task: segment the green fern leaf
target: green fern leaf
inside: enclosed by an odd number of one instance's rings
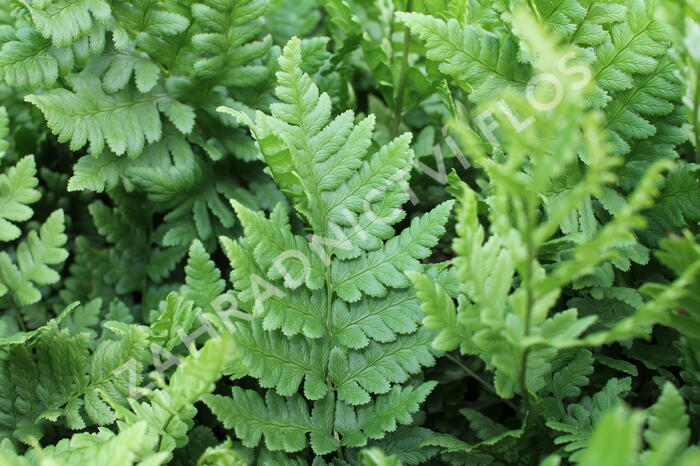
[[[2,400],[1,421],[3,436],[13,436],[24,442],[30,442],[29,434],[41,439],[44,420],[54,422],[61,416],[70,429],[82,429],[87,427],[82,415],[82,409],[92,422],[98,424],[111,424],[115,418],[114,412],[102,401],[101,394],[106,392],[114,403],[125,403],[133,388],[140,380],[140,361],[144,355],[146,344],[146,334],[141,328],[115,323],[106,325],[117,335],[118,339],[102,341],[90,356],[87,334],[69,335],[66,330],[59,330],[54,322],[36,340],[34,351],[24,346],[13,346],[10,359],[2,362],[3,384],[0,396]]]
[[[85,155],[80,158],[73,167],[74,172],[72,177],[68,180],[68,191],[81,191],[86,190],[100,193],[116,187],[125,179],[130,160],[124,157],[120,157],[114,154],[110,150],[105,150],[98,158],[90,155]]]
[[[49,40],[45,39],[32,28],[25,27],[17,29],[15,40],[6,41],[0,50],[0,78],[7,86],[34,89],[40,87],[50,87],[55,83],[59,76],[64,76],[72,70],[74,63],[74,54],[70,48],[53,46]]]
[[[192,244],[189,251],[189,255],[187,265],[185,269],[186,276],[185,283],[181,289],[183,296],[192,301],[198,306],[203,309],[213,309],[213,305],[217,299],[221,296],[225,289],[225,282],[221,279],[221,274],[200,241],[196,240]]]
[[[189,133],[194,123],[194,111],[188,106],[180,103],[167,96],[161,97],[154,95],[142,96],[126,90],[111,95],[105,94],[98,78],[90,74],[85,73],[68,77],[74,92],[63,89],[55,89],[43,94],[34,94],[27,96],[25,100],[37,106],[47,119],[48,125],[61,142],[69,142],[71,150],[77,150],[89,144],[89,153],[96,157],[102,153],[106,144],[117,156],[126,153],[129,157],[136,157],[143,152],[145,144],[160,140],[162,133],[162,124],[159,112],[165,114],[182,133]]]
[[[689,421],[684,400],[672,384],[665,384],[661,395],[655,404],[651,407],[648,428],[644,434],[644,438],[653,450],[664,448],[664,437],[674,437],[674,441],[681,450],[687,447],[690,438]]]
[[[406,386],[410,377],[434,363],[430,330],[416,328],[421,315],[414,295],[402,270],[424,271],[419,260],[429,256],[443,230],[453,203],[447,202],[416,219],[397,236],[393,227],[404,215],[398,208],[408,199],[406,182],[412,160],[408,136],[401,136],[372,154],[368,154],[374,121],[371,117],[356,122],[351,111],[332,118],[330,96],[321,93],[303,67],[301,40],[291,39],[281,55],[277,93],[281,102],[271,105],[271,116],[258,111],[254,119],[232,110],[226,110],[249,126],[277,183],[290,197],[298,219],[311,227],[307,238],[297,234],[288,212],[280,203],[268,216],[233,201],[233,205],[246,235],[237,241],[221,238],[222,246],[232,265],[231,279],[239,308],[250,316],[235,322],[235,339],[243,366],[239,373],[255,377],[266,394],[234,389],[233,397],[210,396],[204,399],[220,420],[249,447],[255,447],[264,436],[267,450],[293,452],[309,448],[319,456],[343,447],[360,447],[395,430],[398,424],[408,424],[435,384],[429,381],[417,387]],[[450,276],[438,265],[426,269],[427,274],[450,289]]]
[[[471,92],[471,98],[476,102],[481,102],[496,93],[508,88],[524,91],[531,74],[528,68],[520,63],[517,46],[511,38],[490,33],[471,25],[462,25],[455,19],[444,21],[424,14],[398,12],[397,17],[427,43],[427,58],[440,63],[440,70],[447,75],[454,77],[457,81],[466,85]]]
[[[429,345],[433,337],[430,331],[422,329],[413,334],[387,345],[381,345],[377,343],[370,344],[362,353],[352,354],[350,358],[340,349],[335,349],[331,351],[329,362],[328,373],[330,380],[337,392],[339,400],[352,405],[362,405],[368,403],[371,399],[370,394],[378,394],[385,393],[391,389],[391,384],[403,383],[408,379],[410,374],[418,373],[424,366],[433,366],[434,358]]]
[[[675,388],[667,382],[660,397],[647,413],[630,409],[623,405],[616,406],[608,410],[596,425],[591,435],[589,444],[577,457],[578,464],[593,465],[613,460],[616,464],[677,465],[689,466],[700,460],[700,449],[696,446],[688,447],[689,432],[688,427],[688,418],[683,400]],[[648,449],[644,450],[642,439],[646,441]],[[645,428],[645,417],[649,422]]]
[[[198,313],[192,302],[171,292],[161,303],[161,307],[158,312],[157,316],[150,326],[150,331],[149,340],[157,345],[162,349],[170,351],[182,342],[182,336],[191,331]]]
[[[34,24],[43,37],[51,40],[54,45],[61,46],[69,46],[78,39],[90,32],[94,24],[93,20],[100,22],[107,22],[111,16],[111,10],[109,4],[102,0],[63,0],[47,3],[43,2],[32,3],[22,0],[17,2],[28,10]]]
[[[333,332],[340,343],[347,347],[357,349],[366,347],[372,340],[382,343],[392,342],[401,334],[410,334],[416,331],[417,323],[421,316],[419,307],[415,297],[403,291],[392,290],[382,299],[363,299],[354,307],[340,301],[334,302],[333,317]]]
[[[245,390],[239,387],[233,387],[233,397],[225,397],[218,395],[206,395],[203,400],[228,429],[234,428],[237,435],[247,447],[256,447],[264,435],[267,449],[294,452],[304,449],[309,442],[306,435],[311,434],[311,444],[316,454],[325,454],[336,449],[338,443],[326,430],[333,405],[325,401],[310,413],[305,401],[299,394],[286,399],[269,391],[264,398],[252,390]]]
[[[612,409],[605,414],[591,437],[590,446],[580,456],[579,464],[590,466],[603,462],[610,461],[622,465],[632,465],[637,464],[636,458],[640,445],[639,433],[644,419],[641,413],[637,412],[630,415],[621,405]]]
[[[431,280],[428,276],[409,271],[407,275],[412,282],[417,292],[417,297],[421,302],[421,310],[425,316],[422,323],[427,328],[440,331],[432,344],[435,349],[443,351],[450,351],[460,347],[463,332],[461,332],[456,310],[452,299],[438,283]]]
[[[581,392],[581,387],[586,386],[589,382],[588,378],[593,372],[593,358],[591,352],[586,350],[581,350],[576,355],[572,361],[554,374],[552,382],[552,393],[559,399],[578,397]]]
[[[412,420],[412,414],[416,412],[429,393],[434,389],[436,382],[426,382],[420,385],[402,387],[394,386],[389,393],[379,396],[374,403],[358,408],[357,413],[357,428],[370,439],[377,439],[383,437],[386,432],[394,431],[398,424],[409,424]]]
[[[165,387],[154,391],[146,401],[129,400],[130,410],[119,406],[115,407],[119,419],[117,424],[123,429],[142,421],[147,421],[147,431],[144,437],[149,439],[149,443],[155,452],[165,452],[169,454],[177,447],[181,447],[187,443],[187,435],[197,411],[193,406],[200,398],[214,390],[216,381],[221,377],[223,373],[236,359],[236,352],[232,338],[228,335],[221,335],[206,342],[201,349],[182,360]]]
[[[258,324],[254,323],[249,327],[241,325],[237,333],[237,341],[246,351],[242,352],[241,357],[251,374],[258,378],[263,387],[274,387],[280,395],[289,396],[296,392],[303,380],[304,384],[304,393],[307,398],[314,400],[320,399],[326,394],[328,387],[324,379],[323,368],[323,347],[317,344],[312,344],[300,337],[289,339],[279,338],[278,334],[271,332],[265,332]]]
[[[251,63],[267,54],[272,43],[270,35],[263,40],[250,42],[251,39],[258,36],[262,28],[261,16],[265,13],[268,6],[265,0],[231,0],[223,2],[207,2],[195,4],[192,9],[194,21],[199,25],[202,31],[192,37],[194,50],[209,58],[201,58],[194,63],[195,75],[207,79],[211,79],[218,83],[233,87],[250,87],[258,84],[269,76],[267,66]]]
[[[33,156],[25,156],[15,166],[10,168],[7,172],[0,175],[0,241],[10,241],[19,237],[21,233],[18,227],[9,222],[23,222],[31,218],[33,211],[28,205],[38,201],[41,194],[35,189],[39,182],[36,176],[36,166]]]
[[[149,448],[148,438],[144,436],[147,426],[146,421],[141,421],[116,434],[104,428],[100,428],[98,432],[93,434],[83,433],[77,434],[69,439],[64,439],[39,451],[32,451],[23,457],[19,456],[10,448],[0,447],[0,460],[4,460],[16,465],[28,466],[34,463],[36,456],[40,457],[42,462],[48,462],[53,465],[64,466],[88,463],[97,466],[106,466],[114,464],[115,458],[119,458],[119,463],[126,466],[137,465],[151,465],[156,466],[164,463],[167,458],[167,454],[144,454]]]
[[[35,285],[49,285],[57,282],[60,278],[57,272],[49,266],[60,264],[67,258],[68,253],[63,247],[68,239],[64,233],[64,217],[62,209],[52,213],[38,231],[31,231],[25,240],[20,243],[16,251],[17,266],[14,264],[10,256],[5,252],[0,252],[0,282],[12,293],[18,304],[23,306],[38,302],[41,298],[41,293]]]
[[[587,46],[593,46],[598,45],[610,39],[610,35],[607,29],[609,25],[623,20],[627,11],[623,3],[612,1],[584,0],[568,0],[562,1],[538,0],[534,2],[543,22],[570,42]]]
[[[124,50],[115,51],[113,55],[99,58],[105,58],[103,66],[107,67],[102,78],[104,90],[109,94],[125,89],[129,83],[133,75],[135,85],[139,92],[144,93],[148,93],[155,87],[159,80],[161,71],[157,64],[145,57],[138,55],[136,51]]]
[[[130,31],[139,31],[147,34],[152,37],[169,37],[174,36],[186,30],[190,23],[189,19],[179,13],[185,13],[160,0],[151,0],[146,3],[139,0],[121,2],[112,5],[113,15],[120,20],[114,27],[117,35],[128,35]]]
[[[619,404],[622,398],[631,388],[631,378],[618,379],[614,378],[608,381],[602,390],[591,396],[586,396],[577,403],[569,405],[566,409],[566,414],[562,422],[552,421],[547,421],[547,426],[563,433],[555,439],[555,444],[565,444],[564,449],[569,452],[579,452],[572,455],[574,461],[581,450],[588,444],[593,427],[608,410]]]
[[[344,300],[348,302],[356,302],[365,294],[376,297],[386,295],[386,287],[393,288],[404,288],[408,286],[408,280],[399,270],[405,271],[418,269],[419,264],[418,260],[428,257],[431,252],[429,248],[436,244],[438,239],[444,232],[444,225],[453,205],[453,201],[447,201],[423,216],[412,221],[410,227],[402,231],[400,235],[389,240],[385,244],[382,250],[369,252],[368,256],[341,263],[343,265],[333,269],[333,282],[336,292]]]

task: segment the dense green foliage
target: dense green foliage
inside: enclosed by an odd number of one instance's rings
[[[398,465],[402,464],[645,465],[700,464],[700,6],[696,0],[298,0],[0,0],[0,465]]]

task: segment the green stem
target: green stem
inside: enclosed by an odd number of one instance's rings
[[[535,5],[533,4],[532,0],[527,0],[527,4],[530,9],[534,15],[538,18],[540,18],[539,12]]]
[[[152,252],[152,237],[154,228],[153,227],[153,219],[149,212],[148,223],[148,229],[146,241],[147,241],[146,247],[144,253],[145,264],[147,268],[150,261]],[[144,269],[144,274],[142,282],[141,297],[141,305],[142,307],[141,312],[143,313],[144,317],[148,311],[145,307],[146,301],[146,297],[149,287],[148,275]]]
[[[9,293],[11,305],[16,315],[18,323],[20,327],[23,332],[27,332],[28,328],[21,313],[20,307],[17,303],[13,294],[11,292]]]
[[[523,286],[525,287],[526,301],[525,318],[523,332],[523,339],[526,339],[530,333],[532,311],[534,304],[534,296],[532,284],[532,279],[534,275],[535,246],[533,240],[533,233],[535,226],[533,203],[526,201],[526,224],[524,230],[527,253],[526,260],[527,261],[526,268],[527,271],[523,277]],[[530,352],[530,348],[526,347],[523,352],[520,364],[519,376],[519,380],[524,412],[527,413],[530,411],[530,399],[526,384],[527,363]]]
[[[466,373],[484,386],[487,390],[496,395],[500,397],[494,386],[480,376],[475,372],[462,363],[458,358],[449,353],[445,353],[444,356],[455,364]],[[504,399],[502,400],[515,411],[517,411],[516,407],[510,400]]]
[[[696,79],[695,88],[693,115],[693,128],[695,143],[695,158],[696,163],[700,163],[700,68],[698,71],[698,78]]]
[[[521,389],[521,393],[523,405],[523,409],[524,413],[530,412],[530,404],[529,395],[527,391],[526,384],[526,380],[527,360],[530,352],[530,348],[526,348],[523,353],[520,366],[519,373],[519,382]]]
[[[396,100],[394,112],[394,120],[392,126],[391,133],[392,139],[398,136],[399,129],[403,116],[404,97],[407,77],[408,63],[410,48],[412,38],[410,29],[406,26],[404,26],[404,35],[403,52],[400,73],[399,77],[398,92],[396,96]],[[413,7],[413,0],[408,0],[406,11],[411,11]]]

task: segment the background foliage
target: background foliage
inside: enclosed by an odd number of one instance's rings
[[[700,4],[695,0],[301,0],[0,0],[0,464],[200,464],[363,464],[571,464],[690,465],[700,463],[700,101]]]

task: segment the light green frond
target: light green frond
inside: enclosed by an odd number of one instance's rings
[[[297,215],[293,217],[281,203],[268,215],[232,201],[245,235],[239,241],[221,237],[221,244],[232,265],[231,279],[240,309],[249,314],[236,322],[235,338],[243,367],[234,374],[254,377],[266,394],[235,388],[233,397],[211,396],[205,400],[217,417],[250,448],[257,446],[263,437],[268,450],[296,452],[309,446],[316,455],[324,455],[342,446],[360,447],[393,431],[400,424],[409,424],[435,383],[427,382],[418,387],[406,386],[412,376],[434,363],[431,330],[417,328],[421,316],[416,299],[403,270],[426,271],[430,277],[455,291],[449,275],[440,264],[424,268],[420,261],[430,256],[443,230],[453,204],[449,200],[414,221],[397,236],[393,226],[405,216],[400,208],[408,199],[408,180],[412,158],[407,134],[368,154],[375,122],[372,116],[356,122],[352,111],[333,117],[330,95],[321,93],[311,76],[304,72],[303,42],[293,37],[280,55],[277,94],[280,101],[271,106],[271,116],[258,112],[254,118],[231,109],[222,109],[247,125],[258,142],[273,179],[288,196]],[[311,234],[301,237],[300,221]]]
[[[71,150],[77,150],[89,144],[89,153],[97,158],[106,147],[118,155],[126,154],[130,157],[136,157],[143,152],[145,144],[159,141],[163,133],[160,113],[164,114],[184,135],[192,130],[194,122],[194,112],[191,107],[174,100],[165,94],[156,94],[142,95],[129,89],[112,94],[104,93],[101,83],[97,77],[88,73],[68,77],[73,92],[62,88],[50,90],[46,93],[28,95],[25,100],[37,106],[42,112],[47,120],[48,125],[61,142],[69,142]]]
[[[192,37],[193,48],[203,56],[194,63],[195,75],[227,86],[243,88],[254,86],[267,78],[268,70],[264,64],[255,64],[254,61],[263,57],[270,49],[272,42],[270,36],[258,41],[250,41],[258,36],[263,27],[262,16],[269,6],[265,0],[230,0],[219,2],[205,2],[193,4],[192,13],[195,24],[199,26],[199,32]]]
[[[323,375],[325,349],[322,344],[310,342],[299,336],[288,339],[280,337],[278,333],[265,331],[254,321],[250,326],[239,325],[235,338],[239,346],[245,349],[241,354],[241,359],[252,375],[259,379],[262,386],[268,388],[275,388],[280,395],[290,396],[299,390],[300,385],[304,382],[304,393],[307,398],[314,400],[322,398],[329,389]]]
[[[36,176],[36,165],[33,156],[25,156],[14,166],[8,169],[6,173],[0,174],[0,241],[10,241],[19,237],[21,233],[20,229],[11,222],[24,222],[31,218],[33,211],[28,205],[38,201],[40,197],[39,191],[35,189],[38,184],[38,180]]]
[[[42,438],[45,421],[55,422],[60,418],[67,427],[76,430],[86,428],[85,414],[91,424],[106,425],[114,422],[115,414],[102,398],[106,394],[112,403],[123,404],[140,382],[141,361],[146,347],[146,335],[142,328],[119,323],[106,324],[118,338],[113,340],[104,340],[91,352],[88,347],[88,333],[70,335],[65,329],[60,331],[55,323],[37,337],[34,347],[16,346],[11,349],[11,358],[3,362],[0,370],[4,373],[1,394],[0,423],[4,436],[12,436],[28,444],[31,437]]]
[[[353,353],[347,354],[339,348],[334,348],[331,352],[329,362],[328,373],[330,380],[338,394],[338,400],[353,405],[362,405],[370,402],[371,398],[370,394],[380,394],[388,392],[393,384],[399,384],[405,382],[411,374],[418,373],[422,367],[432,366],[434,362],[434,357],[430,349],[430,343],[433,337],[432,332],[422,329],[412,335],[406,336],[391,344],[383,345],[376,343],[372,343],[360,353]]]
[[[325,454],[335,449],[338,443],[328,432],[328,424],[331,420],[333,404],[325,400],[310,412],[305,400],[299,395],[288,398],[284,398],[268,390],[265,399],[253,390],[245,390],[239,387],[233,387],[232,397],[225,397],[218,395],[206,395],[204,401],[223,423],[226,428],[233,429],[246,447],[255,447],[264,436],[266,448],[273,450],[282,450],[288,452],[300,451],[310,443],[316,454]],[[310,441],[306,436],[310,433]]]
[[[443,351],[450,351],[460,347],[463,333],[460,329],[460,325],[453,300],[445,291],[439,283],[433,281],[426,275],[410,271],[406,273],[415,288],[417,298],[421,303],[421,310],[424,316],[422,323],[425,327],[440,332],[432,343],[435,349]]]
[[[74,61],[74,55],[72,49],[68,47],[57,47],[52,45],[50,40],[43,38],[35,29],[23,27],[16,30],[15,40],[5,42],[0,50],[0,79],[8,86],[31,89],[42,87],[50,87],[55,83],[59,76],[65,76],[73,69]]]
[[[118,426],[122,430],[141,421],[147,421],[147,430],[143,437],[149,439],[154,452],[164,452],[169,454],[176,448],[182,446],[188,442],[187,434],[191,427],[196,411],[194,405],[202,396],[214,390],[216,382],[227,368],[236,360],[237,351],[230,335],[221,335],[207,341],[199,350],[182,359],[165,387],[155,390],[149,396],[148,401],[129,400],[130,409],[117,407]]]
[[[188,299],[192,300],[195,304],[203,309],[211,309],[215,301],[224,292],[226,285],[222,278],[220,272],[199,240],[195,240],[192,244],[189,250],[188,262],[185,268],[185,283],[181,290],[182,294]]]
[[[18,2],[28,11],[37,30],[46,38],[51,40],[54,45],[61,46],[68,46],[83,36],[89,33],[96,23],[104,22],[110,19],[111,13],[110,4],[102,0],[61,0],[53,2],[29,2],[22,0]]]
[[[506,89],[524,90],[531,73],[526,66],[520,63],[517,45],[510,37],[497,35],[471,25],[461,25],[457,20],[451,19],[446,21],[418,13],[400,13],[396,16],[426,43],[428,58],[440,63],[440,68],[442,72],[454,78],[471,92],[471,99],[478,103]]]
[[[22,306],[35,303],[41,299],[41,294],[36,285],[50,285],[57,282],[60,278],[57,272],[49,266],[63,263],[68,256],[67,250],[63,248],[67,240],[64,230],[64,217],[62,209],[52,213],[40,227],[38,231],[30,231],[26,239],[19,244],[16,251],[16,265],[6,251],[0,252],[0,282],[12,293],[18,304]]]
[[[347,302],[357,302],[364,294],[375,297],[384,297],[387,292],[387,287],[397,289],[405,288],[410,284],[402,271],[419,269],[419,259],[423,259],[429,256],[432,248],[444,231],[444,225],[453,205],[453,201],[447,201],[421,217],[414,218],[410,226],[399,235],[388,240],[382,249],[370,252],[367,256],[339,263],[333,269],[332,277],[334,290],[340,298]]]
[[[373,403],[357,408],[357,428],[370,439],[381,438],[385,432],[394,431],[399,424],[407,425],[412,422],[414,413],[418,411],[419,407],[435,386],[436,382],[426,382],[418,386],[394,387],[389,393],[379,396]]]

